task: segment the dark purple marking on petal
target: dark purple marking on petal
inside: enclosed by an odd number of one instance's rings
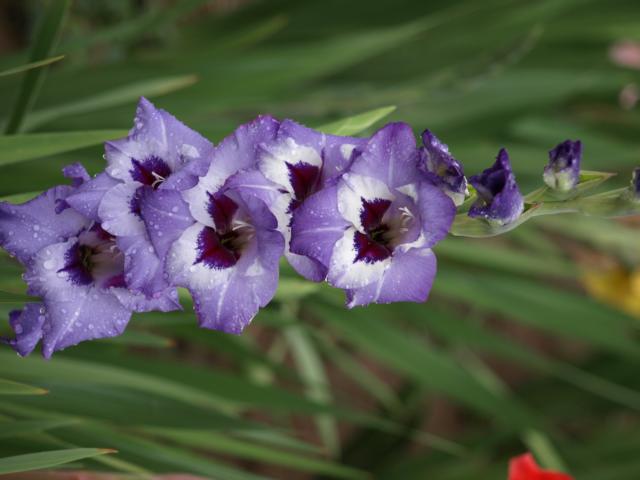
[[[636,167],[633,172],[632,177],[632,182],[631,184],[633,192],[634,193],[636,197],[640,197],[640,167]]]
[[[366,231],[378,228],[381,225],[383,216],[391,205],[391,201],[386,199],[376,199],[369,201],[361,197],[362,207],[360,215],[361,224]]]
[[[130,211],[140,218],[141,218],[141,203],[144,193],[145,187],[139,187],[134,193],[130,200],[129,207]]]
[[[374,263],[385,259],[391,256],[392,252],[391,248],[386,245],[385,244],[375,240],[369,235],[362,234],[361,232],[356,232],[354,236],[354,243],[357,253],[355,261],[363,261],[367,263]]]
[[[198,254],[194,264],[201,263],[213,269],[223,269],[231,267],[235,265],[239,258],[239,254],[234,246],[234,241],[237,237],[236,233],[232,231],[228,233],[220,235],[212,227],[205,227],[198,236],[197,243]]]
[[[93,279],[91,273],[91,256],[93,252],[91,247],[82,245],[77,242],[65,252],[65,266],[57,272],[66,272],[68,275],[71,282],[77,285],[88,285],[92,283]]]
[[[208,193],[209,201],[208,208],[208,212],[213,220],[217,230],[225,232],[230,230],[232,221],[238,209],[238,204],[226,195],[218,193],[214,194]]]
[[[289,173],[289,179],[294,192],[295,200],[297,200],[298,205],[310,195],[315,192],[320,176],[321,171],[319,167],[305,162],[300,162],[293,164],[285,162]]]
[[[172,173],[170,168],[165,161],[156,156],[151,156],[142,161],[132,159],[133,168],[129,171],[134,180],[146,185],[156,188]]]
[[[361,197],[362,207],[360,215],[360,220],[366,233],[356,232],[354,238],[354,245],[357,253],[355,261],[363,261],[369,263],[374,263],[385,259],[391,256],[393,250],[389,243],[388,235],[389,227],[383,223],[383,217],[391,205],[391,201],[386,199],[376,199],[369,201]]]

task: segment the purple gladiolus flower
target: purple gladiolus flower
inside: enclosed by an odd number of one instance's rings
[[[372,136],[346,172],[337,181],[309,197],[293,214],[291,248],[293,252],[310,257],[328,269],[327,280],[332,285],[347,290],[347,306],[404,301],[422,302],[427,299],[436,272],[436,260],[431,248],[448,233],[455,214],[455,206],[451,200],[425,177],[419,166],[420,157],[411,128],[404,123],[391,123]]]
[[[483,217],[490,222],[504,225],[513,222],[520,216],[524,209],[524,201],[515,179],[506,149],[501,149],[493,166],[485,170],[479,175],[472,176],[469,180],[477,192],[478,198],[469,211],[469,217]]]
[[[456,206],[460,206],[464,201],[468,194],[467,181],[461,164],[449,153],[448,146],[444,144],[432,133],[428,130],[424,130],[422,137],[424,146],[420,148],[420,165],[425,170],[428,177],[446,194],[451,198]]]
[[[262,307],[272,299],[278,283],[279,259],[283,252],[284,240],[277,228],[277,221],[264,202],[248,189],[233,185],[232,178],[237,172],[252,168],[256,162],[260,144],[274,139],[279,123],[271,117],[260,117],[251,123],[241,126],[214,149],[209,169],[191,189],[183,191],[159,190],[155,196],[147,192],[141,200],[141,211],[156,250],[165,260],[165,267],[170,283],[189,289],[194,301],[194,306],[201,326],[231,333],[240,333]]]
[[[291,216],[310,196],[335,182],[337,178],[347,169],[351,162],[366,143],[366,139],[325,134],[303,126],[291,120],[286,120],[280,124],[274,138],[260,144],[256,160],[255,170],[238,175],[230,182],[235,186],[251,192],[266,203],[278,221],[278,227],[285,239],[285,256],[292,267],[304,277],[313,281],[323,281],[327,273],[326,267],[312,258],[296,254],[290,251],[289,246],[291,235]]]
[[[111,235],[104,231],[99,224],[69,208],[66,200],[75,187],[61,186],[50,189],[34,199],[21,205],[0,204],[0,245],[27,267],[24,278],[28,286],[28,294],[42,298],[42,304],[27,304],[23,311],[10,313],[10,323],[16,338],[7,341],[21,355],[28,355],[41,339],[43,347],[43,354],[47,359],[56,351],[89,339],[109,337],[122,333],[133,311],[172,310],[179,306],[176,293],[150,300],[127,289],[124,274],[124,257]],[[79,173],[74,179],[76,184],[89,177],[79,165],[64,170],[67,175]]]
[[[162,190],[184,190],[195,186],[198,176],[206,172],[213,148],[211,143],[166,112],[155,108],[146,98],[141,98],[137,110],[133,128],[125,139],[105,143],[107,165],[106,172],[81,186],[76,193],[67,198],[67,202],[79,211],[101,223],[103,229],[116,237],[116,241],[125,258],[125,274],[129,288],[143,293],[150,298],[155,298],[173,290],[166,281],[162,263],[149,238],[141,212],[141,200]]]
[[[545,167],[543,177],[546,184],[551,188],[563,192],[571,191],[579,182],[582,151],[582,142],[567,140],[559,144],[549,152],[549,164]]]

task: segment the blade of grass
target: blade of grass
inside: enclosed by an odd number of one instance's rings
[[[136,102],[141,96],[150,97],[161,96],[190,86],[197,82],[198,78],[196,75],[181,75],[145,80],[127,85],[86,98],[75,101],[70,101],[60,105],[33,112],[26,121],[23,130],[28,131],[41,125],[63,117],[87,113]]]
[[[43,60],[50,56],[56,46],[72,0],[50,0],[41,20],[29,58],[30,62],[35,62]],[[28,70],[25,76],[11,114],[5,128],[6,134],[12,134],[19,131],[27,113],[34,104],[45,77],[46,67]]]
[[[3,77],[17,74],[22,73],[29,70],[47,66],[53,63],[57,62],[61,60],[66,56],[63,55],[53,57],[42,60],[32,62],[2,71],[0,71],[0,77]]]
[[[96,130],[92,131],[85,131],[53,133],[20,134],[0,137],[0,166],[11,164],[75,150],[102,143],[106,141],[126,136],[127,130]]]
[[[59,450],[20,455],[0,459],[0,474],[4,474],[22,472],[49,468],[83,459],[106,454],[115,453],[116,451],[112,449],[86,448],[71,449]]]

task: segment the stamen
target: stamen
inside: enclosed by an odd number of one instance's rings
[[[151,186],[154,188],[156,188],[156,186],[162,183],[166,180],[165,177],[161,176],[161,175],[154,171],[151,172],[152,175],[155,179]]]

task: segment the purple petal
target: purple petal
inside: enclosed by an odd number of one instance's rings
[[[72,179],[72,184],[75,188],[90,180],[91,178],[90,176],[82,164],[78,163],[73,163],[63,168],[63,175],[67,178]]]
[[[56,209],[60,201],[64,201],[73,189],[67,186],[59,186],[46,191],[37,197],[21,205],[14,205],[4,202],[0,202],[0,245],[24,264],[41,249],[45,246],[65,240],[69,237],[75,235],[87,225],[87,219],[71,209],[65,209],[58,213]]]
[[[43,327],[45,320],[45,309],[43,303],[27,303],[23,310],[17,310],[9,312],[9,323],[15,335],[14,339],[5,340],[20,356],[27,356],[34,350],[37,344],[41,340],[43,333]]]
[[[632,177],[631,186],[632,194],[633,194],[635,198],[640,198],[640,167],[636,167],[633,172]]]
[[[120,183],[105,173],[101,173],[94,178],[84,183],[77,188],[66,198],[66,202],[75,210],[93,221],[100,221],[98,213],[99,206],[103,198],[107,191]]]
[[[425,182],[419,184],[417,203],[424,241],[421,246],[431,247],[446,237],[450,230],[456,214],[456,208],[452,200],[445,194],[436,187]]]
[[[121,288],[115,288],[110,291],[118,300],[124,308],[134,312],[144,312],[157,311],[166,312],[182,310],[178,296],[177,289],[168,286],[164,291],[159,292],[155,295],[150,297]]]
[[[423,302],[427,300],[436,272],[436,257],[430,249],[424,248],[411,248],[407,252],[396,252],[388,268],[378,280],[364,287],[347,291],[347,304],[349,308],[375,303],[412,302]]]
[[[334,186],[320,191],[308,198],[302,206],[294,212],[292,223],[291,252],[303,255],[315,260],[324,266],[328,268],[335,243],[343,236],[349,224],[340,214],[338,210],[338,188]]]
[[[106,191],[98,208],[98,213],[102,227],[106,231],[115,236],[136,236],[145,235],[145,226],[140,216],[140,199],[144,194],[144,190],[151,188],[130,183],[129,184],[121,183]]]
[[[413,132],[410,126],[404,123],[390,123],[374,134],[365,147],[363,153],[354,160],[350,171],[365,176],[373,177],[383,182],[390,188],[397,188],[415,182],[419,176],[418,163],[418,152]]]
[[[169,287],[164,268],[163,260],[158,257],[153,246],[145,233],[140,235],[129,237],[117,237],[117,243],[118,247],[123,253],[125,257],[124,266],[124,278],[127,288],[134,293],[141,293],[149,298],[155,298],[165,293]]]
[[[194,220],[191,216],[188,206],[178,191],[164,190],[146,190],[140,202],[140,209],[150,239],[160,259],[164,259],[170,247],[188,227],[194,224]]]
[[[488,169],[484,170],[482,174],[471,177],[469,182],[477,189],[478,199],[469,210],[469,217],[480,217],[504,225],[512,222],[518,218],[524,209],[524,201],[519,189],[512,171],[507,151],[505,149],[501,149],[494,165]]]
[[[307,279],[314,282],[320,282],[326,279],[327,269],[323,264],[312,258],[285,251],[285,256],[288,262],[297,273]]]

